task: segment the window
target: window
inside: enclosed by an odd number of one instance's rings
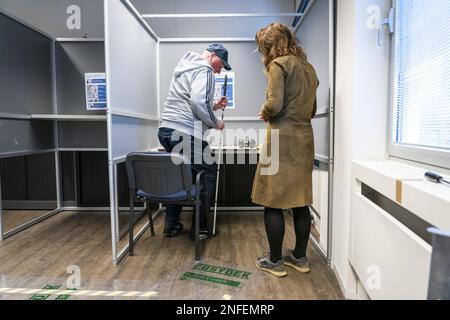
[[[443,167],[450,168],[450,22],[450,0],[396,0],[396,18],[394,42],[393,106],[392,111],[392,132],[391,155]]]

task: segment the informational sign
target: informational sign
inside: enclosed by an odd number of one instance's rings
[[[227,92],[228,104],[226,108],[229,109],[235,109],[235,73],[233,72],[225,72],[227,73],[222,73],[219,75],[216,74],[215,77],[216,82],[215,89],[214,100],[217,101],[223,96],[225,75],[227,75],[228,79],[227,80]]]
[[[104,110],[107,108],[106,93],[106,77],[105,73],[85,73],[85,80],[86,102],[87,110]]]

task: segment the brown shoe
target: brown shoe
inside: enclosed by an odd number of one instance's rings
[[[256,267],[261,270],[265,272],[267,272],[279,278],[287,276],[287,272],[285,269],[284,265],[283,260],[277,261],[279,262],[273,263],[270,259],[270,255],[267,255],[267,256],[260,258],[256,260]]]
[[[298,259],[296,259],[293,255],[292,251],[288,251],[283,257],[284,263],[285,265],[290,267],[294,269],[303,274],[309,273],[310,269],[309,264],[306,257]]]

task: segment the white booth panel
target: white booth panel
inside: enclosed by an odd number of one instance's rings
[[[134,15],[118,0],[112,0],[110,1],[105,1],[107,14],[105,29],[106,40],[105,44],[108,69],[109,91],[109,99],[108,103],[111,111],[128,112],[148,116],[157,116],[157,80],[156,41],[143,27]]]
[[[112,145],[110,146],[112,154],[112,158],[115,159],[125,156],[131,152],[149,151],[158,146],[158,138],[157,136],[158,122],[155,121],[112,115]]]
[[[329,174],[327,170],[320,169],[315,167],[313,171],[313,202],[312,206],[317,216],[318,214],[320,218],[316,227],[320,233],[320,237],[319,242],[326,251],[327,246],[328,226],[327,228],[328,220],[328,182]]]
[[[312,124],[314,132],[315,150],[316,159],[320,160],[324,158],[328,159],[330,151],[330,146],[329,142],[330,140],[330,136],[329,117],[321,117],[312,119]]]
[[[376,205],[359,193],[355,193],[353,199],[353,205],[352,248],[350,256],[350,262],[371,299],[395,300],[400,299],[426,299],[427,296],[432,247],[395,219],[388,213]]]

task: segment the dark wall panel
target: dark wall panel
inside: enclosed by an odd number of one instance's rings
[[[238,164],[238,157],[235,153],[233,163],[227,163],[227,156],[224,155],[224,160],[225,164],[221,166],[220,173],[219,187],[218,204],[220,206],[234,207],[245,206],[243,207],[255,206],[251,200],[251,193],[257,165],[255,164],[250,164],[250,158],[249,154],[245,154],[245,164]]]
[[[28,200],[56,200],[56,184],[55,161],[54,152],[38,155],[34,155],[26,157],[26,164],[28,180]]]
[[[2,188],[2,200],[23,200],[27,198],[27,181],[25,161],[25,157],[14,157],[12,158],[8,158],[0,159],[0,176]]]
[[[75,163],[74,158],[74,152],[60,152],[61,170],[61,176],[63,192],[63,201],[75,201],[75,184],[74,167]]]
[[[35,155],[0,159],[0,171],[2,186],[2,200],[19,201],[52,201],[56,200],[56,188],[55,163],[54,152]]]
[[[108,156],[107,152],[80,152],[78,159],[79,185],[80,206],[109,206],[109,185],[108,162]]]

